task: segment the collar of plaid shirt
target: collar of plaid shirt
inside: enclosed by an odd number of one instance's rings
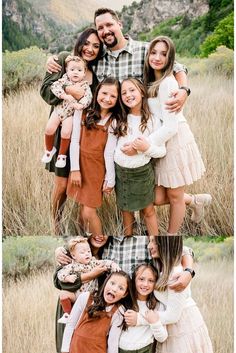
[[[120,52],[125,51],[131,54],[133,54],[133,52],[135,45],[135,41],[128,35],[126,35],[124,36],[127,41],[127,43],[125,47],[120,50]],[[103,57],[107,55],[109,55],[113,56],[112,54],[112,50],[109,50],[109,49],[105,47],[103,52],[102,57]]]

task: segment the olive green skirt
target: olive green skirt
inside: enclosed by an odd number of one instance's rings
[[[143,166],[136,168],[128,168],[122,167],[115,163],[116,177],[116,187],[115,185],[117,205],[120,209],[124,211],[136,211],[141,210],[145,208],[150,204],[154,202],[154,196],[155,180],[153,166],[151,162]]]
[[[124,350],[120,348],[119,349],[119,353],[152,353],[153,351],[153,344],[151,344],[147,346],[139,349],[133,350]]]

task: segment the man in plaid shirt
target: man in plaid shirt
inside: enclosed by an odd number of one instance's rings
[[[99,81],[100,81],[109,76],[117,78],[120,82],[127,77],[132,77],[143,80],[143,74],[144,62],[149,43],[145,42],[137,41],[132,40],[129,36],[124,36],[122,32],[122,25],[117,15],[113,10],[106,8],[100,8],[95,12],[94,21],[100,39],[106,47],[102,57],[98,62],[97,66],[93,68]],[[178,91],[173,99],[169,100],[168,105],[171,111],[176,111],[181,109],[187,97],[187,91],[183,88]],[[186,87],[187,85],[187,81],[186,68],[182,65],[178,63],[175,63],[174,70],[175,77],[180,87]]]

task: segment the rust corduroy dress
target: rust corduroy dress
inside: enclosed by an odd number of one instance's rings
[[[76,327],[71,341],[70,348],[70,353],[107,353],[107,339],[110,327],[111,320],[113,315],[118,309],[117,305],[114,305],[110,312],[101,312],[100,318],[89,318],[87,311],[85,309]],[[92,298],[90,294],[87,307],[92,304]]]
[[[82,127],[81,125],[80,148],[80,169],[82,181],[82,187],[73,185],[69,176],[67,191],[67,196],[73,199],[77,202],[83,205],[94,208],[102,206],[102,189],[105,176],[105,168],[104,151],[108,136],[108,128],[112,119],[109,119],[104,126],[96,125],[96,128],[87,129],[84,123],[85,116],[83,113]]]

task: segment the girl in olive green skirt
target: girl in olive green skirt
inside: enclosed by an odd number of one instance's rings
[[[154,192],[155,182],[153,166],[152,167],[151,158],[159,158],[164,156],[166,152],[165,146],[147,142],[145,152],[137,151],[131,146],[131,142],[137,139],[141,139],[146,138],[159,127],[159,121],[152,116],[148,108],[146,91],[143,85],[139,80],[132,78],[128,78],[123,81],[121,87],[121,97],[126,109],[126,118],[119,127],[119,136],[114,157],[116,172],[116,187],[117,206],[121,209],[123,217],[124,235],[133,235],[134,211],[142,210],[144,221],[149,235],[158,235],[158,225],[157,218],[153,204],[154,200]]]

